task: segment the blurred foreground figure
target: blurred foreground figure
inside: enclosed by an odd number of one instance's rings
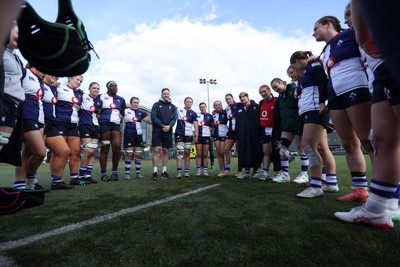
[[[13,20],[17,17],[20,10],[19,8],[24,1],[22,0],[3,0],[1,1],[0,2],[0,37],[1,43],[4,44],[6,40],[9,35],[9,31],[13,22]],[[5,47],[2,45],[0,47],[0,54],[2,55],[4,51]]]
[[[398,53],[398,43],[397,34],[392,33],[398,32],[399,22],[397,18],[398,12],[397,6],[395,6],[396,2],[387,0],[379,1],[364,1],[360,1],[361,10],[365,17],[369,29],[374,37],[374,41],[386,62],[390,72],[395,79],[396,79],[397,85],[400,85],[400,76],[398,74],[400,70],[400,65],[397,63],[400,62],[400,53]]]

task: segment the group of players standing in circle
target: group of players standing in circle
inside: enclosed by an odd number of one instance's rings
[[[366,202],[349,212],[336,212],[335,216],[341,220],[352,223],[366,223],[378,228],[394,228],[393,220],[400,220],[398,201],[400,196],[398,159],[399,141],[391,139],[386,130],[391,127],[396,134],[400,133],[398,125],[399,116],[398,105],[400,101],[396,83],[388,72],[384,61],[362,45],[368,37],[358,26],[353,28],[353,24],[363,25],[356,7],[358,1],[354,0],[346,7],[345,22],[350,28],[343,30],[338,19],[333,16],[322,17],[314,25],[315,40],[326,44],[320,56],[315,56],[309,51],[297,51],[292,54],[288,74],[295,83],[288,84],[279,78],[272,79],[270,85],[261,85],[259,90],[262,100],[257,103],[244,91],[239,94],[240,103],[236,103],[231,93],[225,96],[227,106],[224,110],[222,101],[215,101],[213,113],[208,115],[206,103],[199,103],[200,113],[195,113],[191,108],[194,100],[188,96],[184,101],[184,108],[177,108],[171,103],[169,88],[162,89],[160,100],[153,105],[150,120],[145,112],[138,109],[140,99],[132,97],[128,108],[123,98],[117,95],[117,83],[113,81],[106,83],[107,93],[99,95],[100,85],[94,82],[89,85],[89,93],[83,93],[79,88],[83,79],[81,75],[70,77],[65,85],[59,85],[57,77],[47,75],[29,64],[24,69],[13,50],[17,48],[18,30],[16,24],[12,27],[3,59],[6,79],[4,84],[3,119],[0,124],[0,151],[7,145],[20,119],[23,123],[22,167],[17,167],[14,187],[18,189],[40,187],[36,174],[48,147],[53,153],[50,164],[52,189],[70,189],[75,185],[97,183],[92,177],[95,150],[100,146],[101,181],[118,181],[118,166],[121,156],[121,119],[125,118],[124,146],[126,154],[125,165],[125,178],[130,180],[130,167],[133,159],[137,178],[142,178],[141,169],[142,134],[141,121],[153,124],[152,140],[153,152],[153,181],[158,179],[157,165],[161,155],[163,167],[161,177],[169,179],[167,171],[168,149],[172,147],[172,128],[178,120],[175,135],[175,141],[177,149],[177,177],[189,176],[190,160],[189,153],[193,140],[197,147],[196,176],[208,176],[208,150],[212,136],[216,147],[220,171],[218,177],[230,176],[231,149],[235,142],[238,154],[238,171],[235,176],[239,179],[257,178],[261,180],[272,178],[274,182],[282,183],[291,181],[289,174],[289,145],[295,139],[301,160],[301,172],[293,182],[309,184],[305,190],[296,195],[300,198],[321,198],[325,192],[339,192],[335,161],[327,144],[327,134],[331,120],[346,152],[346,159],[352,179],[352,192],[336,199],[347,202]],[[373,167],[373,174],[369,191],[366,173],[366,163],[361,147],[368,153]],[[111,175],[107,175],[107,159],[110,146],[113,152]],[[65,183],[62,177],[67,161],[69,165],[70,183]],[[275,176],[269,176],[269,165],[273,161]],[[271,88],[280,95],[276,98],[272,95]],[[80,161],[81,148],[84,152]],[[262,166],[262,174],[257,173]],[[309,182],[308,167],[311,175]]]

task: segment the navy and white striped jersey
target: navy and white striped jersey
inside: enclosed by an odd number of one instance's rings
[[[57,90],[55,86],[52,86],[45,83],[44,82],[42,87],[43,91],[43,98],[42,98],[44,113],[46,117],[50,117],[54,118],[56,117],[55,110],[55,104],[57,104],[57,99],[55,95],[55,91]]]
[[[99,123],[104,123],[111,122],[116,124],[120,124],[121,123],[121,119],[124,115],[125,103],[125,99],[117,95],[113,96],[112,96],[107,93],[103,94],[101,94],[96,97],[95,102],[96,105],[98,109],[100,109]]]
[[[238,103],[236,103],[232,105],[227,105],[225,109],[227,114],[228,120],[228,131],[235,131],[236,122],[236,118],[238,109]]]
[[[94,98],[89,94],[86,93],[82,95],[82,100],[79,113],[79,125],[99,125],[97,117],[97,107],[94,102]]]
[[[374,58],[370,56],[361,48],[360,47],[360,52],[363,60],[364,66],[367,72],[368,78],[368,82],[371,95],[373,91],[373,87],[374,75],[373,73],[378,66],[383,62],[383,59],[381,58]]]
[[[56,96],[57,100],[57,104],[55,105],[56,115],[56,120],[60,122],[75,123],[76,125],[79,121],[79,113],[80,105],[82,101],[82,94],[66,84],[57,88],[57,92]]]
[[[22,81],[23,88],[25,92],[25,99],[23,109],[23,116],[24,120],[30,120],[44,124],[44,115],[42,99],[43,95],[43,91],[39,79],[30,69],[26,69],[26,74]]]
[[[211,135],[211,128],[213,121],[213,117],[212,115],[208,113],[204,114],[200,113],[197,117],[198,125],[198,136],[201,137],[210,137]]]
[[[130,108],[126,108],[124,111],[124,119],[125,125],[124,132],[129,134],[132,135],[142,135],[143,133],[141,125],[141,123],[144,118],[148,116],[149,115],[145,112],[140,110],[134,110]]]
[[[359,50],[359,46],[355,38],[355,32],[351,29],[346,29],[335,36],[325,47],[323,58],[323,64],[329,78],[328,85],[328,99],[330,100],[335,97],[343,94],[355,89],[364,88],[368,88],[368,81]]]
[[[225,110],[222,111],[218,113],[217,111],[213,116],[214,124],[214,137],[226,137],[228,130],[227,122],[228,122],[227,114]]]
[[[303,75],[300,81],[299,86],[301,88],[301,92],[298,96],[299,116],[306,112],[311,111],[319,110],[319,90],[317,82],[313,73],[317,68],[323,71],[323,67],[321,62],[309,62]]]
[[[187,110],[184,108],[177,108],[177,125],[175,130],[175,134],[179,135],[188,136],[193,136],[193,134],[194,128],[193,123],[197,121],[197,113],[192,110],[191,109]]]

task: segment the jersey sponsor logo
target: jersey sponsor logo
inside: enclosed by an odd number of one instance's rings
[[[79,104],[79,99],[75,97],[72,97],[71,100],[72,103],[75,104]]]
[[[229,119],[231,119],[235,116],[233,115],[235,114],[231,113],[228,115]]]
[[[200,122],[201,127],[202,126],[206,125],[206,122],[204,120]]]
[[[116,104],[115,103],[111,103],[110,106],[111,109],[115,109],[116,108]]]
[[[268,116],[268,112],[264,110],[263,112],[262,110],[261,116],[265,118]]]
[[[51,103],[53,104],[57,104],[58,101],[56,97],[53,96],[51,99]]]
[[[133,122],[137,122],[138,120],[138,118],[137,117],[133,117],[132,120]]]
[[[92,112],[95,112],[96,110],[97,109],[93,106],[90,106],[89,110]]]
[[[40,88],[39,88],[36,93],[36,97],[38,98],[42,98],[43,96],[43,90]]]
[[[217,126],[220,125],[220,120],[217,120],[215,123]]]
[[[337,63],[335,58],[334,57],[330,57],[326,62],[326,68],[329,70]]]
[[[188,122],[188,117],[187,116],[183,116],[182,119],[182,120],[186,122],[187,120]]]

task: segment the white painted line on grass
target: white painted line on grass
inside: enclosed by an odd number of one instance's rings
[[[107,221],[128,214],[147,208],[170,202],[177,199],[202,192],[203,191],[211,189],[220,185],[219,183],[218,183],[180,194],[163,199],[151,202],[145,204],[130,208],[123,209],[119,211],[101,216],[95,217],[91,219],[77,223],[68,225],[46,232],[22,238],[18,240],[0,243],[0,252],[5,251],[27,245],[40,240],[53,236],[62,234],[82,228],[86,226],[95,224]]]

